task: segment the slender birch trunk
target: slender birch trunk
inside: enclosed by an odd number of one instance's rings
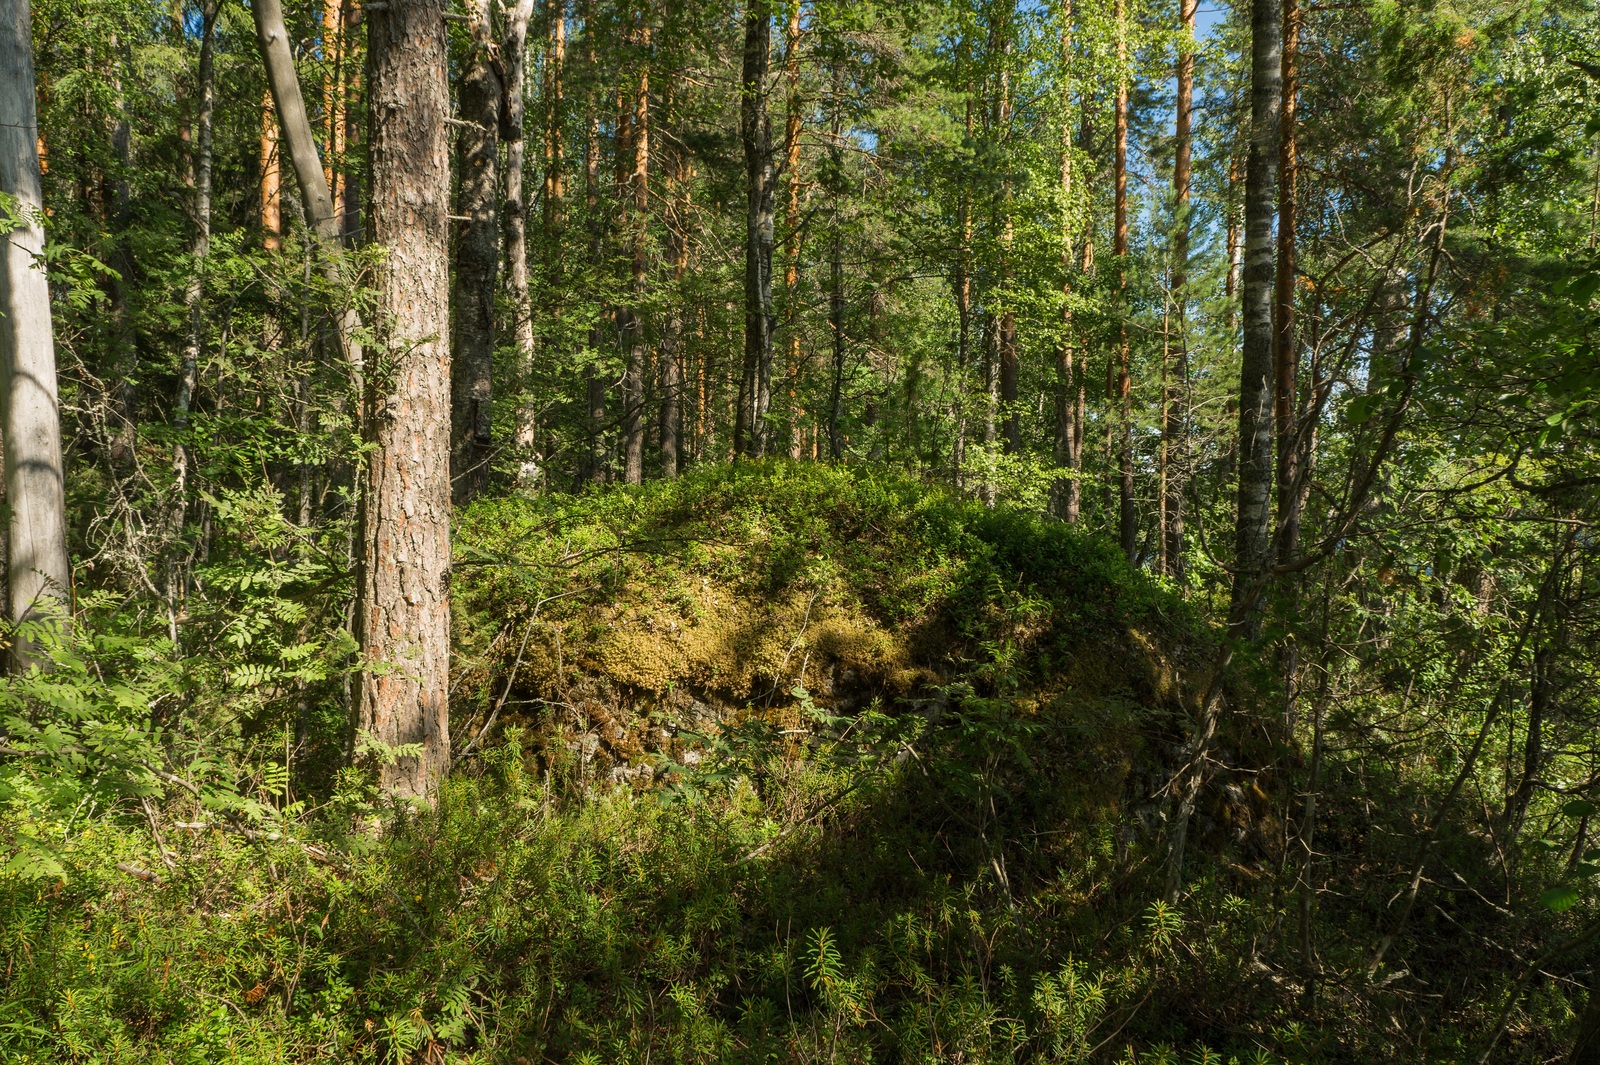
[[[741,83],[741,133],[746,173],[747,209],[745,243],[745,331],[744,362],[738,407],[735,418],[735,453],[760,457],[766,452],[766,419],[770,403],[771,357],[773,322],[771,291],[772,258],[774,239],[774,183],[767,81],[770,67],[771,15],[767,0],[747,0]]]
[[[1283,0],[1283,21],[1281,135],[1279,153],[1280,185],[1278,193],[1277,260],[1275,282],[1276,328],[1274,353],[1276,381],[1274,416],[1275,420],[1278,528],[1276,550],[1279,560],[1289,560],[1298,549],[1300,518],[1298,415],[1298,390],[1299,363],[1295,316],[1297,206],[1296,201],[1298,167],[1296,121],[1298,86],[1297,64],[1301,19],[1299,0]]]
[[[23,216],[5,240],[0,279],[0,425],[8,515],[6,544],[7,620],[15,625],[69,609],[70,597],[60,420],[48,281],[39,261],[44,247],[42,192],[29,0],[14,0],[0,8],[0,191],[15,200]],[[19,632],[12,640],[11,663],[14,670],[48,666],[48,658],[39,642]]]
[[[1244,330],[1240,386],[1239,461],[1235,564],[1230,623],[1235,632],[1253,639],[1259,629],[1263,581],[1259,579],[1269,562],[1269,531],[1273,474],[1273,411],[1275,395],[1275,344],[1273,313],[1275,278],[1273,224],[1276,210],[1282,89],[1282,0],[1252,0],[1252,118],[1245,192],[1245,257],[1242,300]]]
[[[639,49],[637,82],[630,124],[631,165],[628,180],[630,252],[630,294],[632,303],[628,310],[624,338],[627,354],[622,387],[624,462],[624,482],[639,485],[643,479],[645,386],[648,356],[644,325],[644,304],[647,296],[648,260],[650,126],[650,29],[644,26],[635,40]]]
[[[528,262],[524,186],[526,154],[525,93],[528,30],[535,0],[503,0],[502,12],[506,30],[500,53],[505,71],[503,123],[506,143],[503,203],[504,234],[508,287],[513,316],[513,338],[520,363],[531,359],[534,341]],[[564,50],[564,24],[563,0],[551,0],[552,38],[548,77],[559,87]],[[546,162],[546,216],[553,210],[549,190],[552,178],[559,185],[560,161],[558,150],[554,159]],[[547,239],[553,237],[554,226],[547,223]],[[532,441],[518,440],[527,447]],[[546,128],[557,128],[554,120]]]

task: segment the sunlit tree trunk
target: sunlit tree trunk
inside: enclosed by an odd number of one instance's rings
[[[278,131],[270,91],[263,90],[262,115],[259,150],[260,156],[259,218],[264,249],[273,253],[281,249],[282,220],[281,215],[281,178]]]
[[[746,173],[747,210],[745,231],[745,335],[743,372],[735,421],[735,452],[760,458],[766,451],[766,422],[770,399],[772,328],[771,272],[774,237],[774,182],[767,80],[770,66],[771,18],[767,0],[747,0],[742,63],[740,125]]]
[[[647,297],[648,267],[650,124],[650,32],[647,26],[636,36],[638,71],[629,131],[630,167],[628,178],[629,215],[627,229],[630,239],[630,304],[624,322],[623,338],[626,349],[626,361],[621,393],[623,408],[624,483],[642,484],[644,460],[644,416],[648,353],[644,324],[644,304]]]
[[[784,169],[786,184],[785,255],[785,322],[787,333],[788,422],[790,458],[797,460],[802,457],[804,411],[801,405],[802,356],[799,305],[801,154],[802,102],[800,91],[799,43],[801,30],[801,0],[788,0],[789,9],[785,37],[785,75],[788,87],[787,114],[784,143]]]
[[[1269,561],[1269,531],[1273,474],[1275,371],[1273,307],[1275,280],[1273,225],[1276,208],[1282,92],[1282,0],[1252,0],[1252,117],[1245,192],[1245,258],[1242,282],[1243,341],[1240,385],[1238,498],[1235,537],[1235,573],[1229,619],[1234,630],[1252,639],[1258,630],[1264,582],[1260,579]]]
[[[172,464],[174,478],[170,530],[173,536],[181,534],[187,511],[188,477],[192,458],[182,432],[187,428],[205,330],[204,301],[205,271],[210,249],[213,118],[216,97],[214,72],[215,26],[218,9],[217,0],[208,0],[201,8],[201,36],[194,126],[196,139],[194,193],[192,207],[194,233],[190,248],[190,275],[183,294],[188,323],[171,421],[181,434],[174,446]],[[169,607],[177,595],[175,566],[168,571]]]
[[[390,748],[420,744],[420,754],[378,759],[384,791],[399,798],[430,799],[450,762],[448,715],[450,516],[449,234],[450,164],[446,125],[450,110],[446,73],[448,53],[441,0],[389,0],[385,9],[367,12],[370,109],[371,238],[385,253],[375,278],[378,342],[383,353],[383,376],[374,375],[367,386],[369,455],[363,500],[358,632],[369,671],[362,674],[358,726],[369,740]]]
[[[1184,502],[1188,471],[1187,415],[1185,408],[1188,372],[1188,281],[1191,202],[1192,113],[1195,63],[1193,49],[1198,0],[1180,0],[1181,39],[1176,72],[1176,118],[1173,180],[1176,221],[1172,257],[1171,302],[1173,325],[1165,367],[1162,425],[1163,456],[1162,471],[1162,552],[1164,573],[1181,582],[1185,579],[1184,537]]]
[[[1062,235],[1060,333],[1056,350],[1055,432],[1053,457],[1056,468],[1069,474],[1058,478],[1052,483],[1051,513],[1060,520],[1075,524],[1079,516],[1079,488],[1073,464],[1075,441],[1077,437],[1077,406],[1075,399],[1078,372],[1072,340],[1073,320],[1072,308],[1075,249],[1070,226],[1073,191],[1072,78],[1066,73],[1072,69],[1072,32],[1073,4],[1068,0],[1062,11],[1060,66],[1061,70],[1061,145],[1060,185],[1063,209],[1067,214],[1067,224]]]
[[[1283,0],[1283,21],[1281,135],[1279,154],[1280,177],[1275,288],[1276,318],[1275,353],[1275,419],[1277,494],[1277,556],[1284,561],[1292,556],[1298,548],[1300,517],[1298,415],[1298,390],[1299,363],[1295,316],[1297,206],[1296,202],[1298,165],[1296,119],[1298,87],[1297,62],[1301,18],[1299,0]]]
[[[495,342],[495,302],[500,244],[498,213],[498,140],[505,94],[492,34],[490,0],[470,0],[469,13],[470,50],[460,79],[456,158],[460,228],[456,241],[452,330],[451,457],[453,495],[457,504],[464,504],[479,495],[487,483],[493,443],[493,361]]]
[[[502,6],[506,34],[500,52],[505,71],[504,131],[506,140],[504,186],[502,211],[508,287],[513,317],[512,333],[520,364],[531,358],[534,338],[527,251],[527,207],[524,194],[526,152],[525,87],[527,60],[527,38],[534,0],[515,0]],[[561,0],[551,0],[552,40],[546,75],[559,97],[564,49],[564,15]],[[553,152],[546,151],[546,240],[556,239],[552,214],[560,209],[560,151],[558,145]],[[557,120],[550,121],[547,129],[558,129]],[[559,114],[559,108],[551,101],[552,110]],[[557,189],[552,196],[552,182]]]
[[[1137,556],[1137,517],[1135,509],[1131,382],[1131,354],[1127,320],[1129,310],[1127,292],[1128,219],[1127,169],[1129,99],[1127,65],[1127,25],[1126,0],[1115,0],[1117,71],[1114,125],[1114,156],[1115,209],[1112,251],[1118,262],[1118,341],[1115,389],[1118,406],[1117,414],[1119,490],[1119,539],[1124,554],[1131,562]]]
[[[0,426],[8,517],[6,545],[7,619],[14,625],[66,608],[70,594],[65,515],[64,482],[55,357],[48,280],[38,261],[44,249],[43,210],[32,53],[32,30],[28,0],[12,0],[0,9],[0,191],[14,200],[24,217],[5,238],[0,282]],[[19,636],[12,641],[11,658],[15,670],[48,664],[37,641]]]

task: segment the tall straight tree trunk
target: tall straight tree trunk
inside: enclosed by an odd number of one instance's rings
[[[773,325],[771,283],[774,236],[774,182],[767,80],[770,66],[771,22],[768,0],[747,0],[741,83],[741,133],[746,173],[747,209],[745,243],[745,329],[744,364],[735,427],[735,453],[761,457],[766,451],[766,419],[770,403],[771,355]]]
[[[1188,374],[1187,290],[1191,213],[1192,113],[1195,63],[1194,54],[1198,0],[1179,0],[1182,34],[1176,72],[1176,116],[1174,168],[1173,172],[1176,227],[1173,246],[1171,296],[1176,342],[1170,344],[1163,404],[1163,554],[1165,574],[1182,583],[1186,570],[1184,552],[1185,528],[1184,503],[1188,469],[1187,415],[1184,408]]]
[[[29,0],[13,0],[0,9],[0,191],[15,200],[23,215],[5,240],[0,278],[0,421],[8,518],[6,545],[7,618],[13,625],[63,610],[70,593],[60,421],[48,282],[37,261],[44,247],[43,210],[32,47],[32,30]],[[13,639],[10,664],[17,670],[49,664],[37,642],[19,636]]]
[[[1067,471],[1068,476],[1058,476],[1052,485],[1050,512],[1058,519],[1076,524],[1079,514],[1079,486],[1072,472],[1077,410],[1074,398],[1077,374],[1072,338],[1073,320],[1072,308],[1073,290],[1074,244],[1069,224],[1062,236],[1061,330],[1057,345],[1055,413],[1054,463],[1058,470]],[[1064,208],[1069,211],[1073,193],[1073,150],[1071,112],[1071,80],[1066,74],[1072,66],[1072,30],[1073,4],[1067,0],[1062,10],[1060,67],[1063,72],[1061,90],[1061,145],[1060,188]]]
[[[1002,182],[1001,281],[1005,294],[996,337],[999,381],[999,405],[1003,415],[1003,451],[1010,456],[1021,452],[1020,414],[1018,410],[1019,392],[1019,372],[1016,339],[1016,320],[1011,289],[1014,276],[1013,252],[1014,236],[1011,182],[1006,180]],[[1008,142],[1012,111],[1011,84],[1009,67],[1011,26],[1008,19],[1001,31],[1000,53],[1001,67],[996,129],[996,137]]]
[[[373,668],[362,675],[357,727],[373,742],[387,746],[420,745],[420,755],[379,759],[383,790],[399,798],[430,799],[450,762],[448,718],[450,515],[449,233],[450,154],[445,125],[451,111],[446,76],[448,53],[441,0],[389,0],[386,9],[369,11],[368,72],[370,129],[371,237],[386,253],[375,278],[378,340],[387,372],[368,383],[366,430],[370,446],[362,513],[358,630],[365,659]]]
[[[603,226],[599,205],[600,136],[598,82],[599,74],[595,48],[595,6],[593,0],[586,0],[583,11],[585,66],[589,84],[586,100],[586,132],[584,162],[586,221],[588,232],[588,258],[591,271],[601,267]],[[596,315],[589,334],[590,355],[584,374],[587,433],[587,450],[579,480],[597,483],[607,478],[602,446],[602,433],[606,418],[606,384],[595,361],[605,342],[605,329],[601,315]]]
[[[1269,533],[1274,460],[1275,342],[1273,316],[1275,277],[1273,227],[1276,208],[1282,92],[1282,0],[1252,0],[1252,117],[1245,192],[1245,258],[1242,281],[1243,333],[1239,417],[1239,462],[1234,574],[1229,625],[1237,633],[1253,640],[1259,629],[1264,572],[1269,562]]]
[[[269,89],[279,121],[280,144],[286,143],[301,195],[305,221],[319,252],[323,275],[332,286],[341,284],[338,257],[340,245],[339,220],[319,157],[287,35],[280,0],[253,0],[251,8],[264,60]],[[364,368],[362,351],[354,335],[360,324],[353,309],[346,309],[336,324],[336,338],[357,389],[363,389]]]
[[[828,425],[830,456],[832,461],[839,462],[843,457],[843,443],[840,421],[846,352],[846,341],[844,329],[845,304],[842,235],[836,230],[831,241],[830,256],[829,318],[832,350],[832,365]]]
[[[957,381],[965,382],[971,370],[972,221],[970,191],[967,182],[961,181],[957,193],[957,246],[954,282],[953,286],[957,313]],[[954,478],[957,489],[965,486],[965,444],[966,412],[963,404],[954,451]],[[975,125],[973,92],[969,91],[965,105],[964,128],[964,144],[972,144]]]
[[[1277,491],[1277,557],[1282,560],[1291,558],[1298,548],[1300,513],[1297,385],[1299,364],[1295,317],[1297,143],[1296,120],[1298,86],[1297,61],[1301,19],[1299,0],[1283,0],[1281,139],[1279,153],[1280,177],[1275,288],[1276,318],[1275,353],[1275,419]]]
[[[263,248],[272,253],[281,249],[282,220],[281,215],[281,177],[278,128],[269,89],[263,92],[260,140],[260,166],[259,219],[263,234]]]
[[[361,69],[351,57],[350,42],[359,29],[361,16],[360,0],[343,0],[341,20],[344,41],[341,56],[340,91],[340,109],[341,131],[338,141],[338,156],[341,173],[339,184],[339,232],[344,245],[352,247],[360,243],[361,185],[358,166],[352,165],[360,142],[361,116],[358,104],[361,84]]]
[[[688,226],[692,192],[692,171],[681,150],[673,150],[667,175],[669,208],[666,227],[674,290],[661,341],[659,361],[661,390],[659,423],[661,472],[665,479],[675,478],[680,471],[683,370],[683,285],[688,269],[689,249]],[[669,124],[673,118],[669,101]]]
[[[624,341],[628,351],[622,385],[624,464],[624,482],[639,485],[643,479],[645,386],[648,356],[644,326],[644,304],[647,297],[648,259],[650,126],[649,87],[650,57],[650,30],[645,26],[635,38],[638,49],[638,78],[630,124],[631,169],[628,178],[630,248],[630,294],[632,302],[625,319]]]
[[[513,337],[520,365],[531,359],[534,339],[528,267],[526,206],[524,192],[526,142],[524,85],[526,80],[528,31],[534,0],[514,0],[503,8],[506,31],[501,51],[505,72],[504,132],[506,141],[503,214],[507,277],[513,316]],[[547,76],[559,87],[564,47],[564,27],[563,0],[551,0],[552,45]],[[547,159],[547,214],[550,210],[548,191],[551,171],[559,184],[559,152],[553,164]]]
[[[1240,234],[1242,212],[1240,208],[1238,190],[1243,181],[1241,153],[1235,148],[1230,158],[1225,214],[1226,220],[1225,234],[1226,253],[1224,331],[1231,338],[1235,337],[1236,318],[1235,299],[1239,293],[1243,261],[1243,241]]]
[[[790,458],[797,460],[802,457],[804,411],[801,405],[800,393],[802,369],[801,335],[798,310],[799,301],[801,156],[802,102],[800,91],[799,47],[802,0],[788,0],[789,7],[785,38],[785,75],[788,86],[787,114],[784,143],[784,168],[786,183],[785,269],[785,322],[787,333],[788,421]]]
[[[468,20],[471,45],[458,92],[460,115],[457,126],[458,213],[465,218],[456,244],[452,330],[451,461],[453,495],[457,504],[465,504],[479,495],[487,484],[493,444],[493,359],[495,343],[495,304],[500,243],[498,217],[498,140],[505,94],[491,28],[490,0],[470,0]]]
[[[1135,509],[1131,385],[1131,355],[1127,321],[1129,311],[1127,294],[1128,216],[1127,178],[1128,127],[1127,30],[1126,0],[1116,0],[1114,17],[1116,22],[1118,79],[1115,102],[1114,153],[1115,207],[1113,253],[1118,263],[1118,304],[1119,334],[1115,389],[1118,401],[1119,539],[1124,555],[1132,562],[1137,554],[1137,517]]]
[[[209,255],[211,206],[213,117],[216,97],[214,72],[215,24],[218,11],[218,0],[207,0],[201,10],[201,37],[197,84],[197,105],[194,125],[196,138],[194,198],[192,208],[194,231],[190,249],[190,276],[185,286],[184,300],[188,321],[173,412],[173,424],[181,433],[174,447],[172,466],[174,477],[172,508],[169,518],[171,535],[180,535],[186,515],[190,455],[181,431],[187,428],[204,334],[204,274]],[[176,598],[175,574],[169,571],[168,599]]]

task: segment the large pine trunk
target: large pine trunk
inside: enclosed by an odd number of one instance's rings
[[[12,0],[0,9],[0,191],[15,199],[24,216],[20,225],[6,236],[0,276],[0,426],[3,433],[5,486],[8,509],[6,572],[8,582],[7,617],[14,625],[57,609],[68,594],[69,567],[66,543],[63,465],[49,290],[45,273],[36,265],[44,243],[29,0]],[[44,661],[36,642],[20,637],[12,645],[12,665],[20,670]]]
[[[1282,0],[1252,0],[1252,123],[1245,178],[1245,244],[1242,290],[1243,335],[1240,385],[1238,489],[1235,540],[1235,571],[1229,621],[1236,632],[1252,637],[1258,631],[1265,573],[1269,560],[1269,529],[1274,462],[1275,341],[1273,315],[1275,276],[1273,223],[1276,211],[1282,80]]]
[[[767,80],[770,65],[771,19],[767,0],[747,0],[741,86],[741,133],[746,171],[747,199],[745,266],[745,336],[743,372],[735,424],[735,451],[759,457],[765,452],[765,422],[770,403],[771,357],[773,322],[771,286],[774,237],[774,184]]]
[[[357,725],[367,738],[388,748],[419,744],[419,754],[380,759],[383,790],[397,797],[427,799],[449,766],[448,701],[450,520],[449,305],[448,206],[451,176],[445,123],[449,115],[443,12],[439,0],[390,0],[385,10],[369,11],[371,238],[385,253],[375,279],[378,341],[385,371],[367,384],[369,456],[363,500],[358,632],[370,669],[362,678]]]
[[[455,254],[455,287],[452,325],[451,454],[453,493],[456,503],[465,503],[478,496],[487,483],[493,443],[493,358],[495,342],[495,299],[499,259],[500,235],[497,212],[499,131],[505,94],[492,39],[490,0],[471,0],[469,20],[471,50],[460,85],[457,154],[459,213],[464,219]]]

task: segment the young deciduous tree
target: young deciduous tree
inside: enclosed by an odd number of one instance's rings
[[[4,450],[4,478],[8,516],[6,541],[7,619],[14,625],[61,609],[69,592],[64,483],[56,366],[48,283],[42,261],[44,237],[29,0],[11,0],[0,12],[0,195],[0,222],[6,230],[0,268],[0,444]],[[36,641],[12,637],[12,665],[18,669],[42,663]]]

